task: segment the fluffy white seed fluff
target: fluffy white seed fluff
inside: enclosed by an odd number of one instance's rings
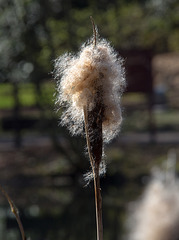
[[[166,178],[166,173],[157,171],[155,175],[150,183],[146,189],[144,194],[140,201],[134,204],[128,223],[129,232],[128,240],[175,240],[179,239],[179,180],[170,174],[170,178]]]
[[[118,55],[106,40],[102,39],[97,41],[96,46],[92,42],[83,45],[80,52],[76,55],[68,54],[61,55],[55,62],[55,69],[54,73],[57,80],[57,92],[58,94],[56,102],[57,106],[65,106],[66,110],[62,115],[62,125],[67,125],[72,134],[79,134],[83,132],[84,120],[83,108],[88,105],[91,111],[95,105],[94,99],[98,88],[102,93],[102,99],[104,108],[103,125],[103,137],[105,142],[110,141],[119,131],[122,118],[121,116],[120,99],[125,84],[124,71],[122,67],[122,60],[116,56]]]

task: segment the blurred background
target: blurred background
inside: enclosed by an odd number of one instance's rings
[[[71,239],[95,239],[96,234],[95,225],[95,209],[92,183],[86,186],[83,176],[89,169],[89,162],[85,150],[85,139],[70,136],[66,129],[58,126],[60,113],[56,114],[54,105],[55,83],[52,77],[53,63],[55,58],[67,51],[76,52],[82,43],[92,36],[92,27],[89,17],[93,15],[101,36],[108,39],[123,58],[126,69],[127,87],[122,99],[123,122],[119,136],[106,147],[107,174],[101,180],[103,200],[104,240],[116,240],[121,239],[125,232],[124,226],[128,204],[138,198],[149,179],[151,168],[156,165],[161,165],[166,159],[168,151],[172,149],[179,155],[179,27],[179,2],[175,0],[85,0],[0,0],[0,183],[6,190],[18,208],[27,236],[34,240]],[[0,193],[0,239],[9,240],[20,239],[20,233],[15,219],[4,196]]]

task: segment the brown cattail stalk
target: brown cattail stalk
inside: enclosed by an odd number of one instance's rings
[[[100,176],[99,172],[100,164],[102,160],[103,139],[102,136],[102,123],[103,111],[102,100],[101,102],[102,97],[99,92],[97,95],[96,100],[96,105],[95,107],[91,112],[88,108],[84,107],[84,108],[85,130],[89,156],[92,169],[93,176],[94,182],[95,200],[96,210],[96,216],[97,236],[97,240],[103,240],[103,233],[102,212],[102,201],[100,183]]]
[[[96,103],[94,108],[91,110],[89,110],[89,106],[84,106],[84,110],[85,128],[87,144],[90,161],[92,169],[93,176],[94,182],[95,202],[96,210],[96,224],[97,236],[97,240],[103,240],[103,232],[102,211],[102,200],[100,184],[100,174],[99,172],[100,164],[102,160],[103,143],[102,128],[102,122],[104,109],[103,108],[102,92],[100,88],[97,88],[97,93],[96,91],[94,102]],[[94,22],[92,16],[91,19],[93,27],[93,39],[94,47],[96,47],[97,35],[97,34]]]
[[[26,238],[24,230],[19,214],[17,209],[13,202],[7,193],[1,185],[0,186],[0,190],[7,200],[10,206],[11,210],[11,211],[14,215],[18,224],[22,238],[22,240],[26,240]]]
[[[57,81],[57,93],[56,106],[65,106],[66,108],[61,117],[61,124],[67,126],[73,135],[82,134],[85,127],[86,139],[92,172],[86,175],[87,180],[94,179],[94,184],[96,211],[97,235],[97,240],[103,240],[102,207],[102,201],[100,185],[100,175],[105,172],[105,166],[103,158],[102,160],[103,150],[103,143],[106,143],[112,140],[119,132],[122,119],[121,115],[120,98],[125,85],[124,71],[121,64],[122,62],[115,50],[110,46],[109,42],[104,39],[99,38],[96,27],[91,16],[91,18],[93,29],[93,38],[85,44],[83,44],[79,53],[75,55],[68,53],[66,53],[55,60],[55,67],[54,74]]]

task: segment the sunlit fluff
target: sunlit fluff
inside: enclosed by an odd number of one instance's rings
[[[129,219],[128,225],[130,234],[127,240],[178,240],[179,236],[179,184],[178,179],[175,179],[174,175],[169,178],[166,178],[166,173],[162,172],[156,172],[152,180],[146,189],[144,194],[140,201],[135,204]]]
[[[67,125],[72,134],[79,134],[83,132],[84,120],[83,108],[88,105],[90,111],[95,107],[95,101],[94,101],[96,94],[99,89],[102,93],[102,103],[104,107],[103,122],[102,124],[103,128],[103,137],[106,142],[110,141],[119,131],[122,118],[121,116],[120,99],[125,83],[124,75],[124,71],[121,65],[122,61],[118,58],[116,53],[106,40],[102,39],[97,41],[96,46],[92,43],[88,43],[83,45],[80,52],[76,55],[69,54],[67,53],[55,60],[55,69],[54,73],[57,80],[57,92],[58,94],[56,102],[57,106],[65,106],[66,110],[62,115],[62,125]]]

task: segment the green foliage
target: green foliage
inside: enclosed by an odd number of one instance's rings
[[[0,109],[7,109],[12,108],[14,99],[13,100],[12,91],[12,85],[10,84],[0,84]]]
[[[18,87],[19,95],[18,93],[19,103],[21,107],[31,107],[36,106],[36,93],[34,84],[30,83],[20,83]],[[12,93],[13,95],[13,88],[12,84],[8,83],[4,83],[3,85],[1,82],[0,87],[0,109],[13,109],[14,105],[14,99]],[[44,82],[42,85],[42,102],[47,105],[52,105],[53,103],[54,97],[53,99],[54,90],[54,86],[53,82],[51,82],[47,81],[49,82]]]

